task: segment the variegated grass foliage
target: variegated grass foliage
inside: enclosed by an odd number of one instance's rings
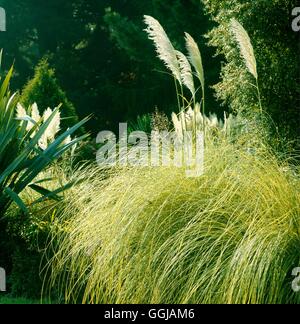
[[[173,167],[112,170],[109,178],[105,180],[101,177],[102,171],[94,169],[85,171],[86,181],[73,188],[66,199],[62,222],[67,224],[67,230],[57,236],[57,249],[49,270],[53,275],[49,286],[58,284],[67,302],[100,303],[277,303],[300,302],[299,295],[292,292],[290,284],[292,268],[299,264],[298,237],[300,206],[300,182],[287,163],[279,163],[274,155],[265,148],[250,155],[242,137],[239,142],[230,143],[225,136],[220,142],[207,141],[205,151],[205,174],[199,178],[187,178],[183,170]]]

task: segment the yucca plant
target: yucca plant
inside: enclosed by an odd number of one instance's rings
[[[68,187],[71,184],[53,191],[49,191],[41,185],[43,181],[34,182],[35,178],[54,161],[60,157],[68,150],[81,140],[87,137],[87,135],[72,139],[69,137],[73,134],[87,121],[87,117],[69,129],[57,135],[59,128],[59,107],[53,110],[48,109],[42,119],[39,115],[38,108],[34,105],[28,110],[18,104],[18,95],[10,93],[9,85],[13,72],[13,66],[9,71],[2,83],[0,90],[0,219],[2,218],[12,202],[16,203],[25,214],[29,211],[20,197],[20,193],[28,186],[39,193],[41,197],[38,201],[49,198],[54,199],[59,199],[58,194]]]

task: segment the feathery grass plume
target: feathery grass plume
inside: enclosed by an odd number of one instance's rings
[[[215,128],[219,127],[220,123],[218,119],[216,114],[213,114],[209,116],[209,123],[210,127]],[[223,125],[222,126],[223,128]]]
[[[192,69],[190,64],[187,58],[182,52],[178,51],[176,51],[176,53],[178,60],[180,69],[182,84],[186,86],[188,88],[192,95],[194,101],[195,95],[195,89],[193,77]]]
[[[198,130],[203,130],[204,125],[209,129],[208,135],[214,135],[214,136],[218,135],[218,131],[216,134],[216,130],[223,131],[226,127],[227,121],[225,118],[225,124],[220,120],[218,118],[216,114],[210,114],[208,117],[200,112],[201,106],[197,102],[193,110],[190,106],[186,112],[180,112],[178,116],[174,113],[172,113],[172,120],[176,133],[182,137],[183,131],[192,131],[194,132]]]
[[[145,30],[148,34],[149,39],[153,41],[155,45],[158,56],[165,64],[167,68],[171,71],[173,75],[180,84],[182,84],[181,80],[181,76],[179,64],[177,57],[176,52],[172,44],[163,28],[158,21],[154,18],[150,16],[145,15],[144,20],[147,26],[148,26]]]
[[[241,54],[244,60],[248,70],[254,77],[256,79],[258,79],[257,69],[257,65],[253,47],[251,43],[251,40],[247,32],[244,28],[236,19],[232,19],[231,22],[231,29],[239,45],[241,52]]]
[[[203,67],[201,54],[199,48],[197,44],[191,35],[185,32],[186,46],[189,55],[188,57],[190,62],[194,68],[196,72],[197,76],[201,83],[202,88],[204,91],[205,83],[204,71]]]
[[[230,136],[232,130],[235,126],[235,123],[237,123],[237,119],[231,114],[227,117],[226,113],[224,111],[224,119],[223,132],[227,135],[225,136]]]
[[[179,115],[179,119],[181,123],[183,132],[183,134],[186,130],[187,132],[186,123],[186,116],[184,111],[183,110],[179,113],[178,117]]]

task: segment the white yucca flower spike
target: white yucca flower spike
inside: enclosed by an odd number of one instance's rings
[[[36,123],[39,123],[41,119],[40,113],[39,112],[38,107],[36,103],[34,103],[31,107],[31,116],[32,120]],[[36,131],[32,133],[30,137],[32,138],[36,135]],[[31,128],[35,125],[31,123],[30,124],[30,128]]]
[[[39,112],[38,107],[36,103],[34,103],[31,108],[31,116],[33,120],[37,123],[40,121],[41,117]]]
[[[28,115],[24,107],[19,103],[17,105],[17,118],[23,118],[27,116],[28,116]]]
[[[60,130],[60,112],[56,112],[56,113],[52,121],[49,126],[49,131],[51,131],[51,135],[49,134],[50,135],[49,138],[53,141],[56,135]]]
[[[158,21],[154,18],[150,16],[145,15],[144,20],[147,26],[149,26],[145,30],[148,34],[149,39],[153,41],[155,45],[158,56],[164,63],[168,69],[172,72],[173,75],[178,81],[181,85],[181,78],[179,64],[177,59],[176,52],[172,44],[163,28]]]
[[[40,138],[38,142],[39,147],[43,150],[46,150],[48,146],[48,140],[46,132],[40,137]]]
[[[187,58],[182,52],[178,51],[176,51],[176,54],[177,56],[180,69],[181,77],[182,84],[186,86],[190,91],[192,93],[193,99],[195,95],[195,89],[193,77],[192,69],[190,64]]]
[[[57,111],[54,117],[49,125],[46,130],[45,133],[46,138],[50,141],[53,141],[55,137],[55,136],[60,130],[60,113],[58,112]],[[45,123],[46,122],[53,112],[50,108],[47,108],[44,113],[43,115],[43,119]]]
[[[257,65],[253,47],[251,43],[251,40],[247,32],[244,28],[237,20],[233,19],[231,21],[231,29],[239,45],[241,52],[241,54],[249,71],[254,77],[256,79],[258,79],[257,69]]]
[[[202,89],[204,89],[205,85],[204,71],[203,67],[201,54],[199,48],[197,44],[191,35],[185,32],[186,46],[189,55],[188,57],[190,62],[194,68],[197,74],[197,76],[201,83]]]
[[[45,132],[44,132],[39,140],[38,144],[39,146],[42,150],[46,150],[48,146],[50,132],[49,127],[51,125],[48,125],[48,126]],[[44,111],[43,116],[43,122],[46,122],[48,120],[52,113],[52,110],[49,108],[48,108]]]
[[[53,112],[52,109],[48,108],[44,111],[43,117],[43,121],[46,122],[49,118]]]
[[[25,108],[19,103],[17,105],[17,116],[15,117],[19,118],[22,118],[29,117]],[[26,131],[28,131],[28,132],[32,129],[34,125],[30,122],[27,122]]]

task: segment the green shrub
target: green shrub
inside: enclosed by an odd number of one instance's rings
[[[12,256],[12,270],[8,277],[9,281],[8,284],[9,286],[10,296],[28,298],[33,298],[38,300],[41,296],[42,284],[42,279],[40,275],[40,270],[41,264],[42,254],[37,252],[37,250],[30,250],[26,244],[22,244],[18,241],[19,242],[14,244],[14,250]]]
[[[151,123],[151,114],[144,114],[146,115],[138,116],[137,116],[136,120],[132,121],[129,121],[128,129],[129,133],[136,131],[142,131],[149,134],[152,130]]]
[[[42,112],[49,107],[55,107],[62,104],[61,112],[62,114],[62,122],[63,130],[73,126],[74,124],[78,122],[78,118],[75,107],[73,105],[67,98],[66,95],[60,87],[56,79],[54,70],[50,68],[49,64],[46,59],[43,59],[37,66],[35,70],[35,74],[32,80],[29,81],[22,91],[22,95],[20,101],[25,107],[27,107],[35,102],[41,108]]]
[[[294,0],[265,0],[261,1],[239,0],[202,0],[210,16],[218,25],[208,34],[209,44],[216,47],[218,54],[225,58],[226,62],[222,68],[222,80],[215,87],[218,99],[227,104],[235,111],[242,111],[250,114],[258,110],[256,89],[251,84],[254,80],[245,69],[241,58],[239,49],[231,31],[230,22],[232,18],[237,19],[249,33],[252,41],[257,61],[257,66],[259,77],[259,86],[261,90],[262,108],[269,114],[276,123],[280,133],[287,135],[291,138],[299,137],[298,126],[300,117],[299,100],[298,73],[300,67],[298,39],[297,33],[293,32],[291,26],[291,11],[295,4]]]

